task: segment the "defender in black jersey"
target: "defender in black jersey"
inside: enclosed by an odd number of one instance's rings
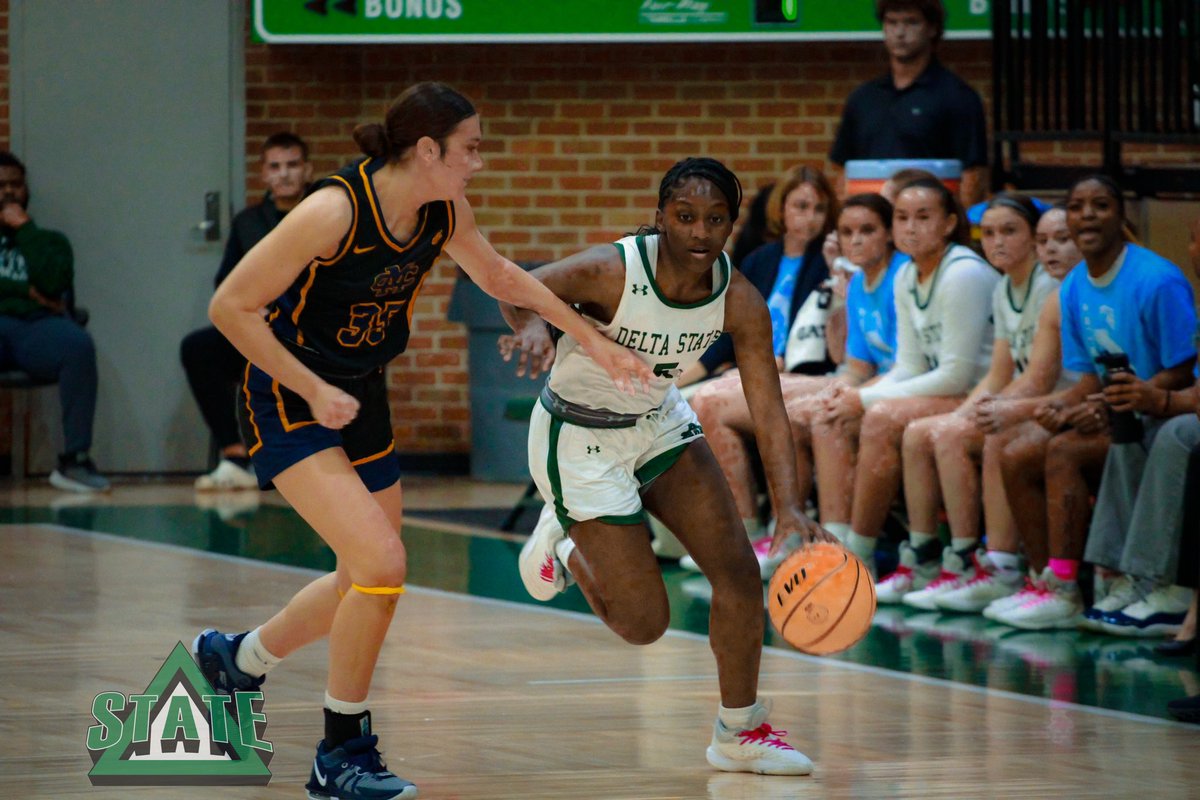
[[[464,193],[471,176],[481,168],[479,118],[469,100],[445,85],[424,82],[405,91],[389,109],[384,124],[359,125],[354,138],[368,158],[327,178],[241,261],[219,288],[209,309],[212,321],[249,360],[241,406],[242,425],[259,479],[271,482],[338,555],[338,569],[301,590],[278,615],[249,633],[233,636],[206,629],[192,647],[204,674],[218,692],[259,687],[269,669],[297,648],[329,634],[331,665],[325,698],[325,738],[318,744],[307,791],[314,800],[392,800],[417,797],[417,787],[385,770],[371,731],[367,694],[378,655],[406,577],[406,553],[399,537],[402,507],[383,367],[407,345],[413,302],[438,255],[445,249],[488,294],[534,311],[578,339],[623,390],[648,382],[651,372],[635,354],[605,338],[539,282],[495,252],[478,231]]]
[[[409,335],[413,303],[443,247],[454,234],[454,202],[439,200],[420,206],[413,235],[401,243],[384,224],[372,178],[387,163],[383,158],[366,159],[344,168],[316,184],[316,189],[334,187],[350,201],[351,225],[333,258],[315,258],[269,308],[267,322],[276,338],[303,364],[360,403],[360,414],[339,431],[318,425],[305,400],[252,363],[247,368],[238,418],[261,486],[265,487],[277,474],[316,452],[340,445],[369,491],[380,491],[398,482],[400,472],[391,430],[384,366],[405,349]]]

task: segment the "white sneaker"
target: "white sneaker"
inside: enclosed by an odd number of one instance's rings
[[[1077,627],[1083,611],[1082,597],[1075,581],[1060,581],[1047,566],[1040,577],[1041,591],[1022,604],[992,618],[999,622],[1027,630],[1069,629]]]
[[[758,702],[746,729],[732,730],[724,726],[719,719],[715,722],[712,741],[706,752],[707,761],[711,766],[726,772],[748,772],[772,775],[806,775],[812,772],[813,764],[804,754],[794,749],[781,738],[786,735],[786,731],[772,729],[766,722],[770,707]]]
[[[1139,590],[1138,582],[1129,576],[1122,574],[1107,583],[1107,589],[1102,598],[1085,611],[1079,625],[1081,629],[1102,633],[1106,630],[1103,619],[1105,615],[1119,611],[1143,599],[1144,593]]]
[[[983,617],[997,621],[998,616],[1031,600],[1043,590],[1040,575],[1036,575],[1031,572],[1024,579],[1023,585],[1015,593],[997,598],[984,607],[981,613]]]
[[[901,542],[899,549],[899,564],[895,571],[876,583],[876,598],[878,604],[900,603],[906,593],[921,589],[938,576],[940,565],[936,560],[925,564],[918,564],[916,551],[909,542]]]
[[[678,559],[688,554],[686,550],[670,530],[656,517],[647,512],[646,517],[648,525],[652,535],[652,549],[656,556],[665,559]]]
[[[698,576],[686,578],[679,583],[679,589],[685,596],[704,603],[711,604],[712,600],[712,586],[708,579],[702,575],[696,575]]]
[[[518,560],[519,573],[529,594],[536,599],[547,602],[568,587],[569,574],[557,556],[555,550],[556,545],[566,537],[551,504],[546,504],[533,531],[522,548]]]
[[[773,534],[767,534],[753,541],[751,545],[759,565],[761,578],[765,581],[770,579],[780,564],[793,552],[801,546],[801,539],[799,535],[791,535],[783,542],[776,555],[770,557],[769,552],[773,538]]]
[[[222,491],[259,489],[258,482],[253,471],[244,468],[226,459],[221,459],[218,465],[212,472],[200,476],[195,480],[194,487],[197,491]]]
[[[974,574],[962,584],[938,595],[935,599],[935,605],[939,610],[967,613],[977,613],[983,610],[996,600],[1016,594],[1021,589],[1022,577],[1020,572],[998,570],[987,554],[986,550],[980,548],[972,557],[974,565]]]
[[[1150,591],[1144,598],[1116,611],[1105,614],[1101,623],[1104,631],[1118,636],[1145,637],[1172,635],[1178,632],[1184,620],[1192,598],[1192,590],[1179,586],[1159,586]]]
[[[972,553],[968,549],[959,554],[948,546],[943,549],[940,571],[938,576],[921,589],[909,592],[903,596],[902,601],[905,605],[928,611],[938,610],[937,598],[963,586],[971,576],[968,558]]]

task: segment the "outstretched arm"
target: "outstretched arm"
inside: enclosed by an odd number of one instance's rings
[[[610,376],[620,391],[632,393],[649,385],[651,374],[645,363],[629,350],[608,340],[537,279],[495,251],[476,227],[473,213],[465,199],[456,200],[457,230],[444,249],[470,276],[479,287],[500,301],[531,310],[577,340],[585,350]]]
[[[624,268],[617,250],[611,245],[601,245],[533,270],[528,273],[565,303],[582,307],[593,318],[608,321],[615,313],[624,284]],[[518,357],[517,375],[521,376],[527,373],[531,379],[548,370],[552,364],[555,352],[545,321],[532,311],[501,301],[500,310],[515,334],[500,337],[499,348],[505,361],[510,361],[515,353]]]

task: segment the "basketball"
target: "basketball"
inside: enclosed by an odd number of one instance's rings
[[[861,560],[837,544],[821,542],[798,549],[781,563],[769,581],[767,604],[771,622],[784,640],[802,652],[813,655],[826,655],[842,651],[857,643],[867,632],[876,608],[874,583],[868,570]]]

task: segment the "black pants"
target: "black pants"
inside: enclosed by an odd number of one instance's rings
[[[193,331],[181,343],[181,358],[191,390],[218,447],[222,449],[241,442],[235,413],[236,405],[247,362],[240,352],[213,326]]]

